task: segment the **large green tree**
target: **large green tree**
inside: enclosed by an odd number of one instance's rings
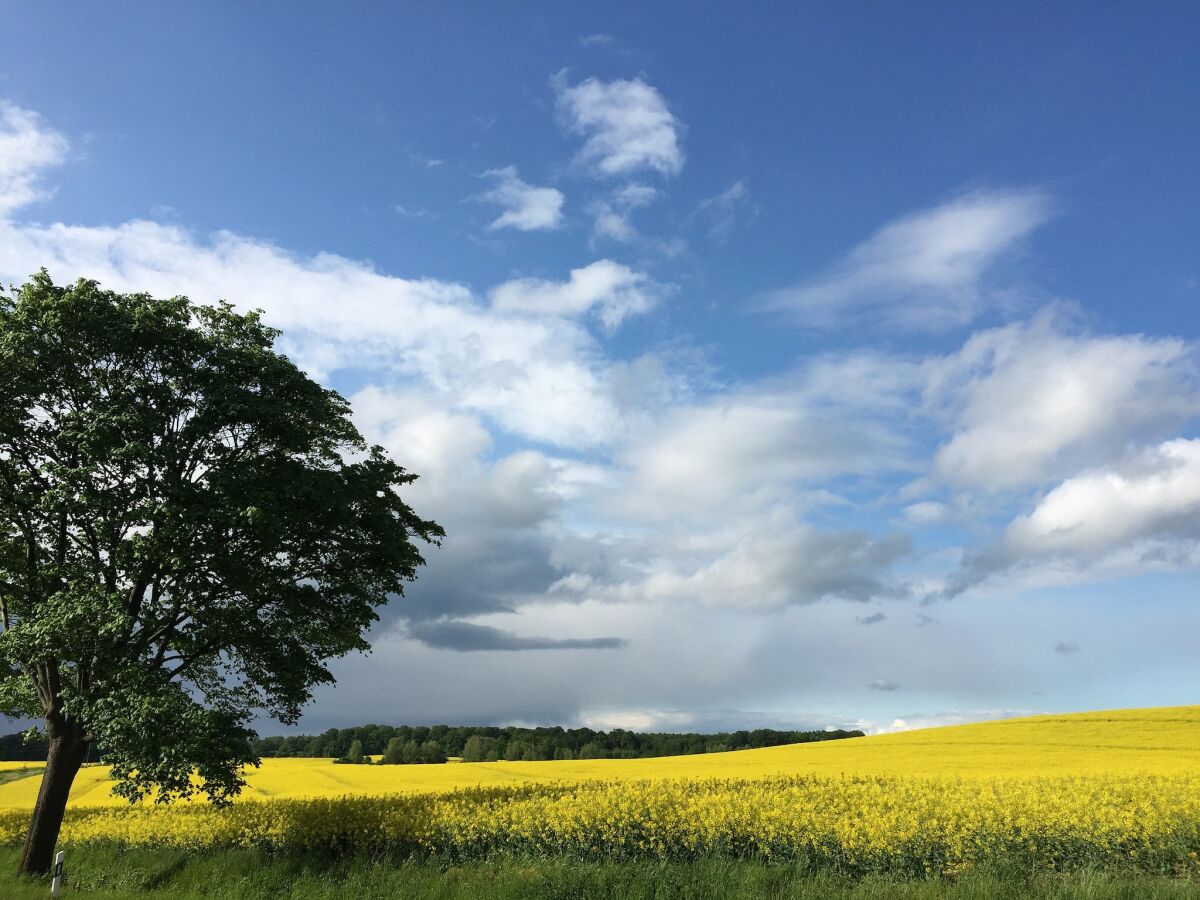
[[[350,420],[347,400],[316,383],[273,347],[279,332],[224,303],[215,307],[103,290],[93,280],[57,287],[43,270],[18,290],[0,294],[0,712],[44,719],[50,752],[21,862],[22,872],[47,872],[74,778],[91,742],[100,745],[115,776],[115,791],[133,801],[152,794],[160,802],[202,792],[219,804],[239,793],[244,765],[255,764],[247,723],[259,713],[294,722],[316,686],[333,681],[326,660],[369,647],[364,638],[379,606],[400,593],[422,563],[415,540],[437,543],[444,533],[436,523],[419,518],[398,493],[416,477],[364,440]]]

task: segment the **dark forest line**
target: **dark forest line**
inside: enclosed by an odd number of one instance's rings
[[[370,724],[351,728],[331,729],[316,735],[257,737],[252,742],[252,751],[262,757],[312,757],[345,758],[357,742],[365,755],[383,755],[392,746],[389,762],[439,762],[450,756],[472,761],[618,758],[642,758],[720,752],[863,736],[863,731],[851,730],[786,731],[762,729],[715,733],[648,733],[616,729],[606,732],[587,728],[464,726],[391,726]],[[28,741],[22,732],[0,736],[0,761],[45,762],[48,743],[41,735]],[[88,761],[101,761],[103,755],[92,746]]]
[[[540,727],[536,728],[480,726],[402,726],[366,725],[353,728],[330,729],[320,734],[257,738],[251,747],[261,757],[346,757],[357,741],[364,755],[383,755],[392,742],[391,761],[432,762],[451,756],[473,761],[621,758],[643,758],[718,752],[857,737],[864,732],[843,730],[791,731],[760,729],[708,734],[690,733],[651,733],[614,729],[607,732],[584,728]],[[398,759],[394,751],[397,746],[425,748],[423,753],[409,753]]]

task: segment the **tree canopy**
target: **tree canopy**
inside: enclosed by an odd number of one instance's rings
[[[229,303],[201,307],[184,298],[104,291],[93,280],[57,287],[44,270],[15,292],[0,292],[0,599],[0,711],[45,720],[50,758],[29,842],[53,840],[61,821],[55,771],[74,773],[89,743],[103,746],[121,796],[167,800],[201,791],[220,804],[240,791],[243,765],[255,762],[247,722],[257,713],[294,723],[316,686],[333,680],[326,660],[369,647],[364,636],[382,604],[402,591],[423,561],[414,540],[438,542],[442,528],[417,516],[398,493],[416,477],[363,439],[352,423],[348,401],[310,378],[274,346],[278,334],[255,312],[240,314]],[[50,851],[27,844],[23,868],[44,872]]]

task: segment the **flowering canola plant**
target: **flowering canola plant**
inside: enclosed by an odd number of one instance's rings
[[[257,847],[306,851],[436,853],[468,858],[503,852],[607,858],[674,858],[716,853],[741,857],[798,859],[836,871],[959,872],[986,860],[1007,859],[1030,869],[1062,870],[1092,865],[1200,876],[1200,707],[1030,718],[808,745],[662,759],[388,766],[334,766],[327,760],[268,760],[250,775],[245,797],[226,810],[201,802],[130,806],[109,796],[105,767],[88,767],[81,774],[62,832],[63,844],[107,842],[133,846],[169,845],[188,848]],[[39,779],[31,777],[0,786],[0,842],[22,840]]]

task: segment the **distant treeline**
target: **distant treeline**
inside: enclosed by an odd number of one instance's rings
[[[48,755],[48,741],[44,736],[38,735],[27,741],[24,733],[19,732],[11,734],[0,736],[0,761],[18,761],[45,762]],[[100,760],[100,755],[95,746],[91,744],[86,761],[95,762]]]
[[[331,729],[317,735],[258,738],[252,742],[252,750],[261,757],[313,757],[352,758],[360,754],[389,756],[388,762],[439,762],[448,757],[460,757],[467,761],[635,758],[698,754],[863,736],[863,732],[855,730],[806,731],[748,730],[710,734],[645,733],[616,729],[606,732],[583,728],[543,727],[539,728],[363,725],[355,728]]]

